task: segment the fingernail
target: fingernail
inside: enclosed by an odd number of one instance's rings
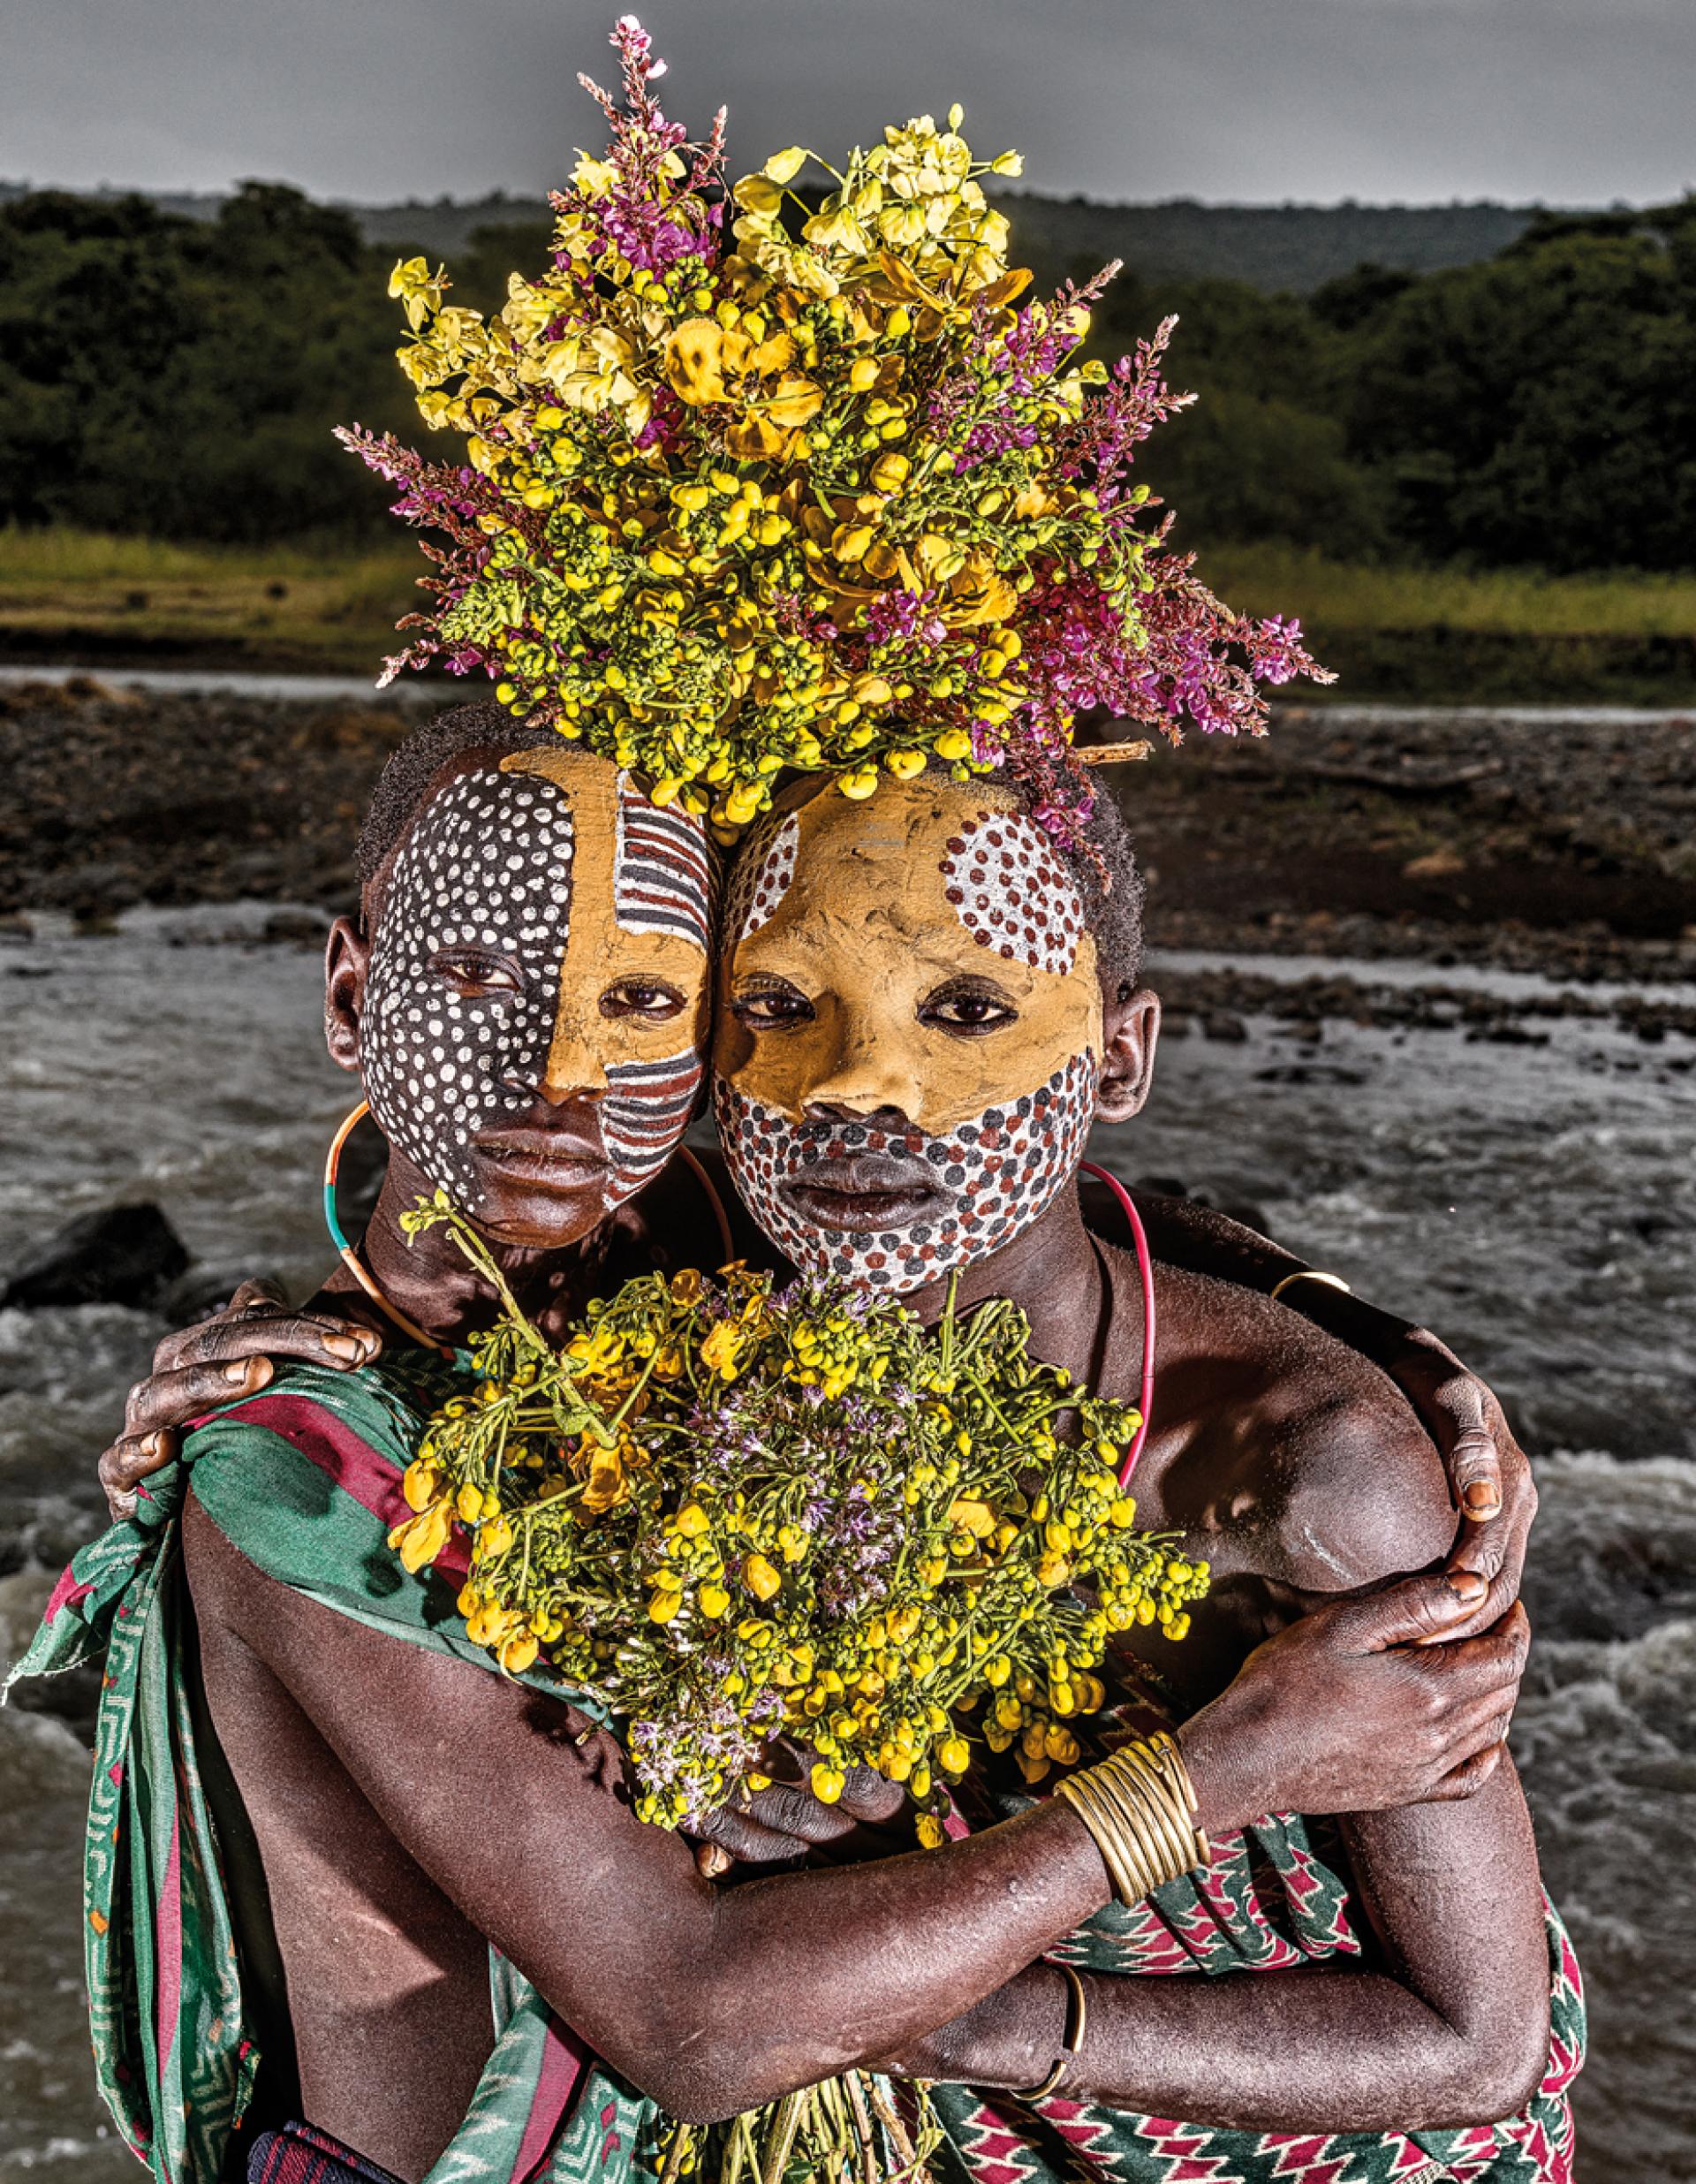
[[[251,1360],[238,1360],[231,1361],[223,1368],[223,1376],[229,1384],[246,1384]]]
[[[720,1846],[708,1844],[700,1850],[698,1861],[699,1868],[704,1877],[716,1878],[731,1869],[734,1862],[731,1855]]]
[[[156,1457],[163,1452],[163,1437],[160,1432],[155,1431],[142,1437],[140,1446],[148,1455]]]
[[[1459,1601],[1468,1604],[1474,1604],[1484,1596],[1488,1589],[1486,1581],[1479,1573],[1463,1570],[1446,1574],[1446,1581]]]
[[[322,1336],[322,1346],[335,1355],[350,1363],[359,1363],[365,1356],[365,1345],[360,1338],[353,1336],[332,1333]]]
[[[1490,1518],[1498,1513],[1501,1504],[1495,1490],[1484,1482],[1475,1482],[1465,1489],[1463,1498],[1469,1515],[1476,1519]]]

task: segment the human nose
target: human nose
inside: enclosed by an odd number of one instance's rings
[[[905,1120],[920,1090],[895,1043],[886,1035],[880,1037],[870,1024],[844,1022],[832,1054],[804,1096],[804,1111],[808,1117],[861,1120],[887,1114]]]
[[[602,1039],[595,1035],[607,1028],[597,1013],[587,1014],[562,996],[552,1033],[545,1071],[536,1088],[539,1096],[552,1104],[563,1104],[578,1096],[599,1101],[610,1088]]]

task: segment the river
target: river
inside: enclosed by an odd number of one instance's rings
[[[1594,2048],[1579,2098],[1586,2184],[1667,2184],[1696,2177],[1696,2023],[1688,1999],[1688,1947],[1696,1930],[1696,1763],[1691,1737],[1696,1660],[1696,1085],[1688,1039],[1650,1045],[1605,1019],[1546,1020],[1547,1045],[1468,1044],[1460,1030],[1380,1031],[1332,1020],[1317,1043],[1253,1016],[1241,1040],[1191,1035],[1165,1044],[1148,1112],[1094,1149],[1124,1176],[1172,1175],[1223,1202],[1253,1202],[1283,1240],[1442,1331],[1494,1379],[1536,1456],[1543,1501],[1527,1588],[1538,1642],[1513,1740],[1533,1800],[1548,1884],[1570,1918],[1590,1985]],[[207,1266],[275,1270],[303,1287],[325,1263],[315,1191],[323,1146],[350,1095],[319,1044],[319,960],[311,947],[260,941],[269,905],[133,914],[97,937],[42,921],[34,938],[0,938],[0,1264],[79,1211],[131,1196],[156,1199]],[[0,2184],[36,2177],[92,2184],[133,2176],[90,2089],[81,1996],[76,1870],[87,1763],[72,1730],[49,1715],[0,1715],[0,1913],[6,1936],[0,2005]],[[105,1307],[0,1315],[0,1620],[24,1621],[43,1581],[99,1519],[91,1464],[163,1323],[139,1311]],[[1315,964],[1255,956],[1255,974],[1306,974]],[[1424,966],[1373,964],[1372,976],[1436,982]]]

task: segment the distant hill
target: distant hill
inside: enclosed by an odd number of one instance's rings
[[[1012,220],[1022,254],[1046,281],[1120,257],[1135,273],[1180,277],[1213,277],[1243,280],[1263,289],[1306,293],[1365,262],[1419,273],[1488,259],[1519,238],[1543,209],[1486,202],[1428,206],[1208,205],[1187,199],[1140,206],[1009,193],[1001,201]],[[479,200],[348,206],[369,242],[389,247],[412,246],[451,260],[480,227],[541,224],[549,217],[545,201],[497,193]],[[216,195],[151,193],[163,209],[193,218],[211,218],[223,201]],[[21,193],[24,186],[0,182],[0,200]]]

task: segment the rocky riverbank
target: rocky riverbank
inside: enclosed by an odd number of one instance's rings
[[[1195,739],[1113,777],[1135,825],[1149,880],[1151,934],[1165,946],[1484,965],[1570,979],[1664,982],[1696,979],[1696,716],[1601,710],[1289,708],[1263,742]],[[161,693],[86,676],[0,686],[0,916],[58,910],[93,928],[140,902],[175,906],[254,898],[279,904],[278,937],[303,906],[330,914],[352,906],[351,847],[371,783],[409,718],[439,698],[417,690],[383,701],[252,695],[238,690]]]

